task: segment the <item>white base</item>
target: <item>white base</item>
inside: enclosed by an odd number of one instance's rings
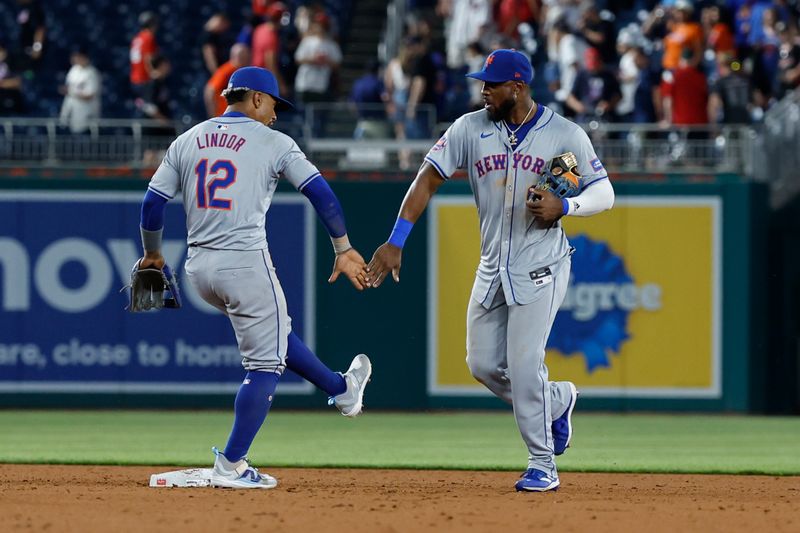
[[[173,471],[151,475],[149,486],[156,488],[161,488],[180,487],[184,488],[205,487],[211,487],[212,468],[197,468],[177,471]]]

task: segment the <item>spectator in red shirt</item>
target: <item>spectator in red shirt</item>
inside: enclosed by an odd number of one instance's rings
[[[671,71],[664,71],[661,87],[663,112],[662,125],[666,127],[670,125],[699,125],[708,124],[708,88],[705,74],[693,65],[694,53],[692,49],[687,48],[682,51],[681,59],[677,68]]]
[[[132,40],[130,48],[130,79],[133,91],[137,99],[137,103],[141,104],[140,100],[151,104],[153,100],[152,89],[152,82],[160,76],[159,71],[154,67],[153,59],[158,52],[158,48],[155,37],[158,26],[158,19],[154,13],[147,11],[140,14],[139,19],[140,32]]]
[[[266,8],[266,21],[256,27],[252,34],[252,65],[270,70],[275,76],[279,86],[281,96],[289,94],[290,88],[281,74],[280,67],[280,43],[279,26],[281,18],[287,10],[286,6],[280,2],[275,2]]]
[[[221,96],[221,92],[227,87],[229,79],[235,70],[249,65],[251,60],[249,47],[241,43],[237,43],[232,46],[230,50],[230,58],[228,62],[222,64],[214,73],[207,83],[204,90],[204,99],[208,116],[211,117],[219,116],[223,114],[228,105],[225,99]]]
[[[519,24],[524,22],[531,23],[539,19],[541,5],[539,0],[498,0],[495,7],[496,11],[495,20],[499,31],[506,35],[515,39],[519,37],[518,30]]]
[[[677,126],[692,126],[708,124],[708,92],[706,76],[699,68],[693,65],[694,53],[689,48],[683,50],[677,69],[670,71],[664,71],[661,88],[663,113],[662,127]],[[685,144],[681,141],[671,147],[670,152],[673,163],[678,165],[689,164],[709,156],[707,143],[699,142],[708,138],[708,131],[687,129],[680,133],[690,142]]]
[[[267,15],[268,10],[274,2],[273,0],[252,0],[252,5],[251,7],[253,15],[262,16]]]

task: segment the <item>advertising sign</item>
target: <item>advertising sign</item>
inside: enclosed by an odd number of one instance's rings
[[[695,196],[677,197],[656,196],[648,197],[618,197],[613,210],[591,217],[565,217],[563,226],[574,249],[569,290],[558,313],[549,340],[546,360],[552,380],[572,380],[585,396],[657,398],[721,398],[721,378],[721,203],[718,197]],[[491,393],[472,378],[466,365],[466,310],[479,258],[480,245],[477,214],[473,199],[466,196],[439,197],[432,202],[429,232],[429,393],[437,395],[487,395]]]
[[[130,271],[141,252],[138,224],[142,193],[32,192],[0,192],[0,393],[29,392],[172,393],[200,394],[236,392],[244,374],[232,327],[226,317],[203,301],[181,274],[186,252],[186,230],[182,205],[177,200],[167,203],[163,252],[168,263],[178,270],[184,305],[180,310],[164,310],[133,314],[125,310]],[[267,216],[267,236],[273,261],[287,299],[294,332],[314,347],[314,240],[313,211],[303,196],[276,194]],[[279,386],[281,392],[310,393],[312,386],[287,371]]]

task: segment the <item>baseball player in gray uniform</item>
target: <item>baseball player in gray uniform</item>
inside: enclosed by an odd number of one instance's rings
[[[349,243],[341,206],[325,180],[290,137],[269,127],[277,119],[276,110],[292,105],[280,97],[275,76],[265,68],[247,67],[234,71],[224,95],[229,105],[224,115],[200,123],[174,140],[149,184],[142,207],[141,230],[145,256],[137,263],[140,269],[165,266],[161,248],[165,202],[180,194],[186,211],[188,251],[185,267],[188,278],[203,299],[227,315],[234,329],[247,374],[236,396],[234,424],[225,451],[217,450],[211,485],[238,488],[272,488],[278,481],[252,467],[245,455],[268,413],[280,374],[288,367],[329,394],[330,400],[345,416],[354,417],[361,412],[364,389],[372,371],[367,355],[357,355],[346,374],[330,371],[292,331],[286,302],[271,259],[265,235],[265,217],[280,176],[286,179],[310,200],[330,235],[336,255],[330,283],[343,273],[359,291],[365,288],[365,260]]]
[[[390,272],[397,283],[404,240],[436,191],[458,169],[466,169],[480,217],[481,257],[468,307],[467,324],[467,363],[473,376],[495,394],[512,405],[518,427],[529,453],[528,468],[516,484],[517,491],[549,491],[560,486],[554,456],[563,453],[572,439],[572,413],[578,394],[572,382],[550,382],[544,359],[547,337],[568,286],[572,250],[559,221],[562,216],[587,216],[612,208],[614,197],[613,188],[585,132],[580,127],[531,99],[529,87],[534,72],[527,57],[516,50],[496,50],[487,59],[481,71],[467,75],[483,81],[484,109],[464,115],[454,122],[428,153],[401,206],[400,213],[389,240],[377,250],[367,268],[367,286],[378,287]],[[571,198],[559,198],[550,191],[536,188],[548,162],[570,151],[576,157],[580,194]]]

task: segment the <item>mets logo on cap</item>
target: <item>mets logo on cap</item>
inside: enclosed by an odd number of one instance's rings
[[[238,68],[230,77],[226,91],[241,90],[255,91],[267,94],[273,97],[276,101],[276,109],[287,109],[293,107],[291,103],[280,96],[277,80],[272,72],[264,68],[252,66]]]
[[[483,67],[481,71],[471,73],[466,76],[483,81],[493,83],[500,83],[510,81],[520,81],[527,84],[531,83],[533,76],[533,69],[529,59],[525,54],[514,49],[498,49],[491,53],[486,59]]]

